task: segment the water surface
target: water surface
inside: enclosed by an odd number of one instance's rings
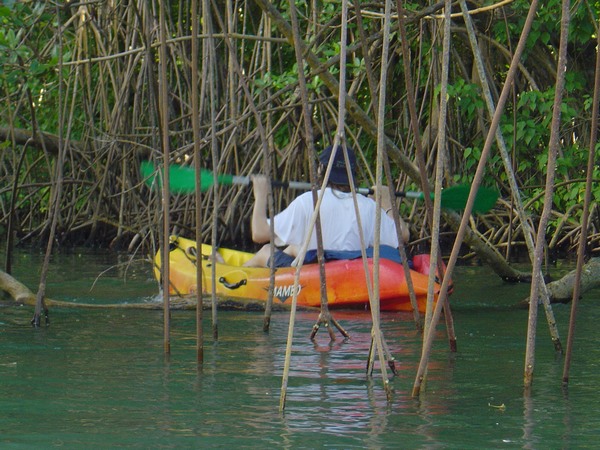
[[[456,290],[451,299],[459,352],[449,353],[444,325],[440,325],[430,362],[426,387],[419,399],[410,396],[421,351],[421,338],[408,315],[382,314],[382,330],[399,373],[391,379],[392,399],[387,401],[378,361],[371,378],[364,373],[370,344],[371,321],[369,312],[333,312],[352,338],[330,343],[326,330],[320,330],[314,343],[307,338],[318,315],[309,311],[297,314],[285,413],[278,412],[289,317],[286,312],[274,313],[269,334],[262,331],[263,313],[218,312],[219,341],[211,338],[210,314],[205,314],[205,361],[198,366],[195,354],[195,311],[172,312],[171,356],[163,353],[163,317],[161,311],[105,309],[55,309],[50,312],[50,327],[31,328],[32,309],[4,303],[0,310],[0,443],[3,448],[266,448],[588,448],[596,448],[600,432],[599,372],[600,352],[597,345],[598,291],[587,293],[580,304],[570,383],[566,390],[561,385],[564,357],[555,354],[542,310],[539,317],[534,384],[531,395],[523,395],[523,373],[527,311],[511,307],[528,294],[529,285],[506,285],[483,267],[459,267],[454,276]],[[159,293],[146,262],[128,265],[113,254],[80,252],[54,257],[48,285],[49,297],[83,303],[117,303],[146,301]],[[15,262],[14,275],[35,290],[39,255],[21,254]],[[565,346],[570,305],[555,305],[554,310]]]

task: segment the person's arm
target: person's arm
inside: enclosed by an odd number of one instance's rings
[[[393,220],[393,213],[391,203],[389,188],[386,186],[382,186],[381,193],[381,206],[386,215]],[[399,216],[400,231],[402,238],[403,242],[406,243],[409,241],[410,235],[409,229],[407,225],[403,220],[401,216]],[[372,198],[374,198],[377,187],[373,185],[372,189],[375,191],[372,195]]]
[[[267,243],[270,239],[270,227],[267,218],[267,203],[269,182],[266,176],[262,175],[252,176],[254,199],[255,199],[251,223],[252,240],[257,243]]]
[[[408,243],[410,238],[410,233],[408,225],[405,223],[401,216],[399,216],[399,222],[402,239],[404,243]],[[389,210],[386,210],[386,214],[393,220],[393,212],[390,207]]]

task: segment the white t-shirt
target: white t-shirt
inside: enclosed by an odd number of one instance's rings
[[[321,205],[320,212],[321,227],[323,231],[323,247],[327,250],[360,250],[361,244],[356,215],[352,194],[333,190],[328,187],[325,191]],[[291,244],[299,246],[303,244],[314,210],[312,192],[305,192],[292,201],[286,209],[275,216],[274,221],[274,231],[279,243]],[[373,199],[360,195],[356,195],[366,247],[373,246],[375,234],[375,217],[377,205]],[[381,223],[380,244],[398,247],[397,233],[393,219],[382,212],[381,217]],[[308,250],[316,249],[316,233],[313,229],[309,244]]]

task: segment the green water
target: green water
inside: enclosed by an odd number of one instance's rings
[[[278,412],[288,326],[288,313],[275,313],[269,334],[262,331],[262,313],[219,312],[219,341],[211,340],[210,314],[206,314],[204,364],[198,366],[195,360],[195,312],[173,312],[170,358],[164,356],[162,311],[59,309],[50,311],[50,327],[31,328],[32,308],[12,306],[7,300],[0,308],[0,447],[5,448],[364,448],[533,448],[597,448],[600,431],[598,320],[598,292],[587,293],[580,304],[569,388],[561,388],[563,357],[555,354],[542,311],[540,315],[533,389],[530,396],[523,395],[523,368],[527,311],[509,307],[527,295],[529,286],[506,286],[486,269],[460,267],[453,277],[457,287],[452,298],[458,353],[448,352],[444,326],[440,326],[429,368],[427,388],[417,400],[410,395],[420,355],[421,339],[408,315],[382,314],[382,327],[399,372],[390,382],[393,389],[392,401],[387,402],[378,365],[371,379],[364,374],[370,339],[370,316],[367,312],[334,313],[352,339],[330,343],[326,331],[320,331],[315,344],[308,339],[317,314],[304,312],[297,315],[285,413]],[[51,298],[90,303],[144,302],[158,293],[146,262],[114,268],[98,278],[99,273],[127,260],[105,253],[76,253],[54,257],[48,287]],[[35,290],[39,256],[20,254],[15,262],[14,275]],[[558,305],[554,308],[562,340],[566,345],[569,305]]]

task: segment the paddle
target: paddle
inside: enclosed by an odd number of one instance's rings
[[[172,193],[195,193],[196,173],[193,167],[185,167],[177,165],[171,165],[169,169],[170,189]],[[445,209],[458,210],[464,209],[470,190],[470,185],[456,185],[442,190],[441,205]],[[498,198],[498,192],[492,188],[480,187],[473,206],[473,212],[487,212],[494,206]],[[153,163],[144,160],[141,165],[141,173],[146,182],[150,186],[154,185],[161,186],[161,177],[157,177],[158,172]],[[247,185],[252,182],[249,176],[238,176],[227,174],[218,174],[217,179],[218,184],[225,185]],[[294,181],[287,182],[279,181],[273,181],[272,186],[302,190],[311,190],[311,183]],[[214,183],[213,172],[203,169],[200,178],[201,182],[200,191],[207,191]],[[399,191],[394,194],[398,197],[423,200],[424,192],[406,191]],[[364,195],[374,194],[371,188],[356,188],[357,192]]]

